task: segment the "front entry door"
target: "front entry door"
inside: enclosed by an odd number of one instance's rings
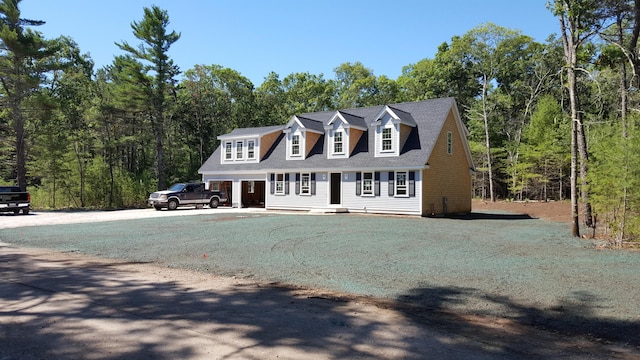
[[[330,194],[330,204],[333,205],[337,205],[341,204],[341,173],[331,173]]]

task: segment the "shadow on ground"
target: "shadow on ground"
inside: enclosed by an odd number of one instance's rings
[[[604,356],[611,358],[630,356],[636,359],[640,354],[640,321],[619,321],[601,318],[593,313],[599,300],[592,294],[583,292],[575,292],[571,298],[560,300],[556,306],[546,309],[518,304],[507,297],[484,294],[473,288],[439,287],[424,287],[415,289],[398,298],[400,310],[414,321],[424,325],[437,325],[441,330],[464,339],[479,339],[490,348],[501,349],[510,354],[520,354],[524,357],[543,358],[555,357],[566,351],[564,355],[579,358]],[[471,314],[455,311],[456,307],[475,302],[489,303],[492,308],[500,307],[504,316],[500,318],[479,312]],[[607,352],[605,345],[614,343],[623,344],[631,351],[626,354],[613,351]]]
[[[579,348],[557,334],[626,342],[634,346],[640,345],[637,335],[640,328],[637,323],[612,322],[596,318],[590,311],[590,294],[576,294],[576,298],[560,304],[555,309],[539,309],[521,306],[505,298],[491,297],[466,288],[418,288],[392,302],[379,301],[379,313],[385,307],[406,314],[406,326],[390,326],[373,313],[366,315],[354,313],[353,297],[302,295],[298,289],[275,285],[261,286],[255,284],[234,286],[230,291],[200,290],[171,281],[147,281],[123,270],[124,264],[97,261],[80,266],[71,260],[56,261],[39,258],[36,265],[32,256],[9,252],[0,256],[0,268],[3,278],[0,286],[0,357],[28,359],[45,358],[84,358],[89,354],[100,354],[100,358],[158,359],[197,358],[203,344],[216,344],[217,358],[249,358],[272,357],[285,347],[293,349],[292,358],[300,358],[298,354],[323,354],[317,358],[387,358],[420,359],[425,357],[479,359],[500,358],[580,357],[586,354],[602,354],[601,342],[585,342]],[[487,320],[479,314],[456,314],[448,310],[460,302],[469,301],[478,296],[503,306],[513,314],[506,319]],[[377,303],[371,298],[359,298],[370,303]],[[550,331],[540,334],[539,326]]]
[[[300,295],[300,290],[276,285],[247,284],[234,286],[230,291],[200,290],[171,281],[148,281],[139,275],[124,272],[128,264],[95,261],[79,266],[75,260],[54,260],[11,252],[0,254],[0,325],[0,358],[40,359],[44,358],[73,359],[93,357],[99,354],[100,359],[172,359],[201,358],[205,345],[216,350],[209,356],[217,358],[274,358],[286,348],[290,349],[284,358],[393,358],[414,359],[423,358],[425,352],[433,352],[438,358],[457,357],[484,359],[485,355],[455,344],[448,344],[412,325],[416,330],[399,332],[373,313],[368,316],[356,313],[349,301],[321,296]],[[203,274],[189,273],[196,277]]]

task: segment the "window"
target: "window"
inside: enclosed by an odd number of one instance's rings
[[[300,135],[292,135],[291,142],[291,155],[297,156],[300,155]]]
[[[230,142],[226,142],[225,145],[225,160],[231,160],[232,158],[232,143]]]
[[[236,159],[243,159],[243,142],[241,141],[237,141],[236,144]]]
[[[282,174],[276,174],[275,189],[275,193],[277,194],[284,195],[285,193],[284,184],[285,186],[285,178],[284,174],[280,173]]]
[[[334,153],[339,154],[343,153],[343,132],[341,131],[335,131],[334,134]]]
[[[382,151],[391,151],[393,150],[392,141],[392,129],[390,128],[383,128],[382,133]]]
[[[211,181],[210,186],[211,191],[219,191],[220,189],[220,183],[218,182],[212,182]]]
[[[447,134],[447,154],[452,154],[452,134],[453,133],[449,132]]]
[[[408,196],[407,185],[407,172],[396,172],[395,175],[395,192],[396,196]]]
[[[248,193],[252,194],[255,193],[255,182],[253,181],[249,181],[248,184]]]
[[[309,173],[304,173],[302,174],[301,175],[301,195],[310,195],[311,193],[311,188],[310,183],[311,183],[310,179],[311,177]]]
[[[247,158],[250,159],[255,159],[255,141],[253,140],[249,140],[247,143]]]
[[[373,195],[373,173],[369,172],[366,172],[362,173],[362,195]]]

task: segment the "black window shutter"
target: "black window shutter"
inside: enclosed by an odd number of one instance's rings
[[[270,193],[273,194],[275,193],[275,175],[276,174],[272,173],[270,175]]]
[[[380,196],[380,172],[375,172],[374,176],[375,181],[374,186],[374,195],[376,196]]]
[[[394,196],[394,172],[388,172],[388,195],[390,196]]]
[[[289,193],[289,173],[286,173],[285,176],[285,195],[288,195]]]
[[[295,180],[295,194],[298,195],[300,194],[300,178],[301,174],[300,173],[296,173]]]
[[[361,174],[362,173],[358,172],[356,174],[356,196],[360,196],[361,194]]]
[[[409,172],[409,196],[411,197],[415,197],[415,172],[411,171],[413,172]]]
[[[316,175],[315,173],[311,173],[311,195],[315,195],[316,193]]]

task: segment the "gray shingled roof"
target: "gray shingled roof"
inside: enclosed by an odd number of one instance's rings
[[[412,126],[416,126],[417,124],[411,113],[408,113],[398,108],[393,106],[389,106],[390,109],[404,122],[408,125]]]
[[[304,117],[298,116],[298,119],[306,129],[313,130],[322,133],[324,133],[324,127],[322,122],[315,120],[309,119]]]
[[[303,161],[286,160],[286,142],[282,136],[268,154],[260,163],[241,163],[221,164],[220,148],[219,146],[199,170],[200,173],[206,172],[261,171],[273,171],[295,169],[337,169],[386,169],[412,167],[420,168],[426,165],[436,141],[449,112],[456,105],[454,98],[441,98],[416,102],[393,104],[388,106],[404,121],[413,121],[417,125],[412,131],[398,157],[375,157],[375,128],[370,125],[384,107],[384,105],[344,110],[341,111],[352,116],[349,121],[355,117],[362,118],[367,129],[349,158],[343,159],[328,159],[324,135],[319,139],[318,143],[309,156]],[[321,122],[326,125],[335,116],[335,111],[320,112],[303,114],[298,117]]]
[[[218,138],[222,140],[230,138],[246,137],[257,136],[261,136],[278,131],[282,131],[284,129],[284,125],[277,125],[273,126],[258,127],[242,128],[237,128],[227,134],[221,135]]]
[[[367,123],[366,123],[364,118],[363,117],[354,115],[344,111],[338,111],[342,116],[349,124],[354,126],[363,128],[367,129]]]

